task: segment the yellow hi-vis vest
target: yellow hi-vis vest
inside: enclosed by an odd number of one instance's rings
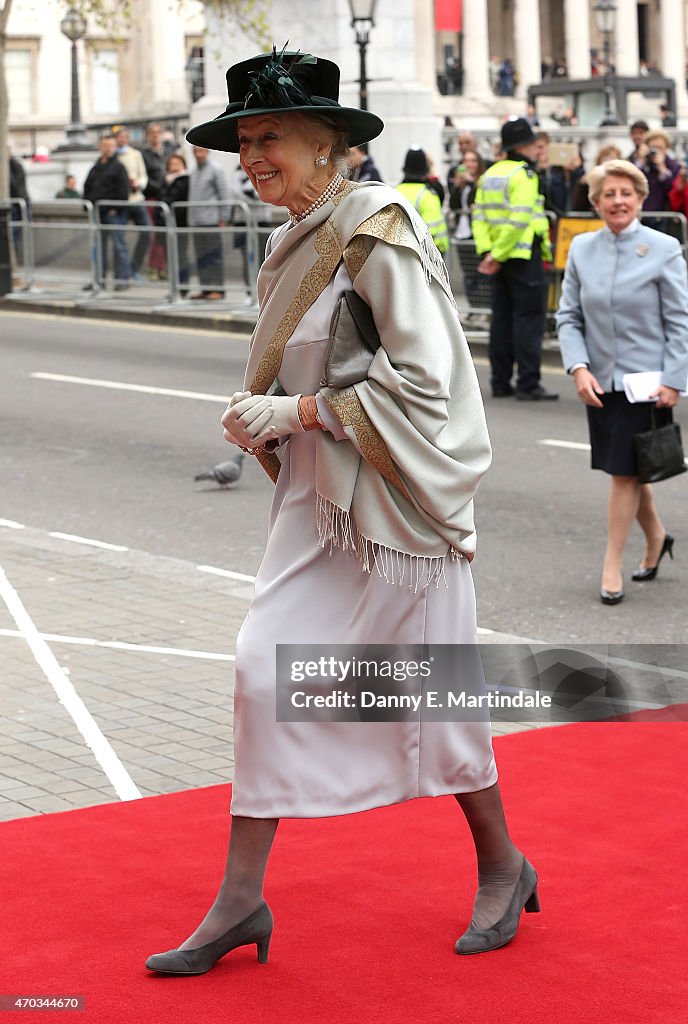
[[[539,236],[543,260],[552,259],[548,220],[544,212],[544,200],[540,193],[537,174],[523,161],[506,159],[499,161],[488,168],[479,181],[471,220],[473,236],[477,252],[481,255],[489,252],[495,260],[502,262],[513,258],[530,259],[535,238]]]
[[[442,210],[441,202],[437,193],[424,184],[407,182],[397,185],[396,189],[402,193],[415,208],[427,225],[434,242],[441,253],[447,252],[449,248],[449,238],[447,226]]]

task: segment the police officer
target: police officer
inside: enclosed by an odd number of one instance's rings
[[[480,273],[492,276],[492,311],[489,348],[492,393],[494,397],[506,397],[515,394],[517,399],[537,401],[557,399],[558,395],[545,389],[540,382],[540,366],[546,304],[546,294],[543,261],[551,259],[548,221],[545,215],[535,165],[537,142],[530,125],[525,118],[511,118],[501,127],[502,149],[507,155],[488,169],[479,182],[472,219],[473,234],[478,254],[483,257],[478,268]],[[515,361],[517,366],[516,389],[510,383]]]
[[[441,201],[436,191],[432,189],[428,181],[430,168],[424,149],[417,147],[413,147],[406,152],[403,170],[404,177],[402,182],[395,187],[409,200],[426,223],[434,242],[444,257],[449,249],[449,237],[446,221],[443,214]]]

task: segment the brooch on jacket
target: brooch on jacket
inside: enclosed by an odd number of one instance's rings
[[[649,251],[649,245],[645,243],[642,243],[637,246],[636,251],[637,255],[643,257],[647,255]]]

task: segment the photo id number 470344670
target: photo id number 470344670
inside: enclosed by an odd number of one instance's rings
[[[0,1011],[6,1010],[10,1011],[33,1010],[49,1011],[54,1010],[72,1010],[81,1011],[85,1010],[85,996],[80,996],[50,995],[0,995]]]

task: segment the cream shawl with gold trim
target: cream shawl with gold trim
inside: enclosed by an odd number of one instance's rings
[[[324,388],[321,393],[350,440],[336,441],[329,432],[318,432],[316,442],[317,519],[320,541],[355,551],[365,572],[375,567],[388,581],[417,587],[442,578],[445,557],[474,554],[473,496],[491,456],[483,407],[473,363],[458,319],[445,268],[423,221],[398,192],[380,184],[347,185],[342,192],[305,221],[283,232],[264,263],[259,279],[260,314],[252,340],[244,387],[254,393],[267,393],[277,378],[284,348],[300,319],[327,284],[343,258],[356,289],[372,309],[382,343],[373,360],[367,380],[339,392]],[[258,456],[264,469],[276,481],[280,463],[277,453]]]

